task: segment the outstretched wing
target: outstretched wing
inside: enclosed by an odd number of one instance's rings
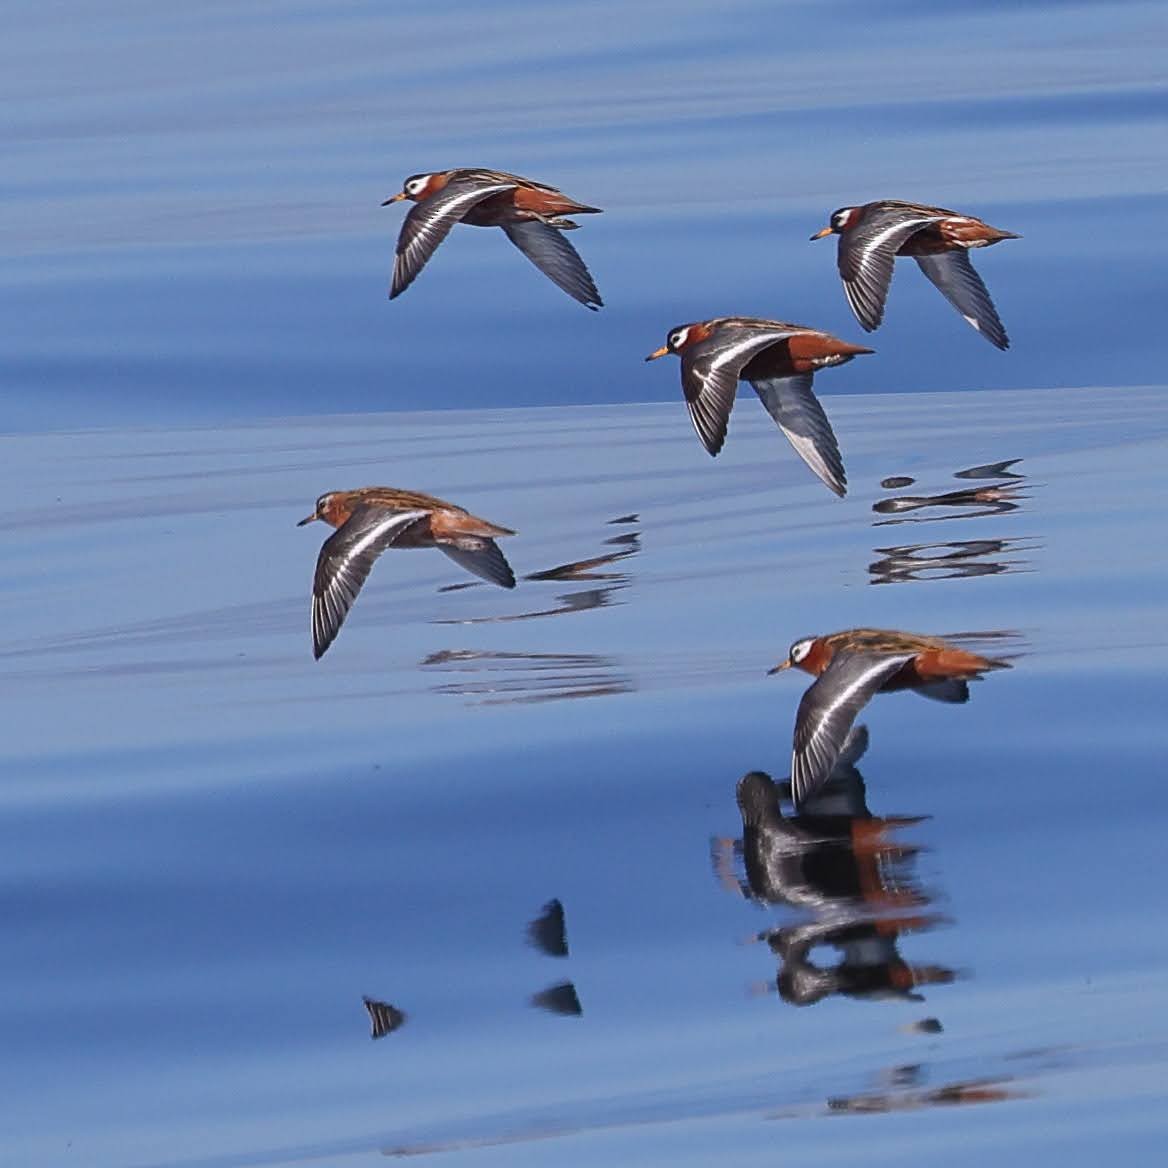
[[[325,541],[321,548],[314,577],[311,620],[314,657],[318,660],[334,640],[378,556],[415,522],[429,513],[420,509],[393,512],[381,507],[362,506],[355,509],[347,521]]]
[[[714,457],[724,444],[728,421],[734,402],[740,372],[749,360],[773,344],[795,334],[798,329],[725,328],[715,330],[709,337],[684,350],[681,356],[681,371],[683,390],[694,428],[707,451]]]
[[[846,476],[837,441],[829,421],[812,388],[814,374],[806,373],[781,378],[755,379],[751,383],[765,407],[800,456],[812,470],[833,492],[842,497],[846,492]]]
[[[881,322],[897,249],[914,234],[930,224],[941,220],[944,216],[922,214],[899,208],[875,208],[866,211],[859,224],[840,235],[837,262],[847,299],[858,321],[866,331],[873,331]]]
[[[938,254],[914,257],[925,275],[969,324],[1000,350],[1009,349],[1009,339],[986,287],[973,266],[968,251],[954,250]]]
[[[522,251],[535,266],[571,297],[593,310],[604,305],[588,269],[571,243],[566,239],[562,230],[537,220],[501,224],[503,229],[513,244]]]
[[[510,565],[494,540],[486,537],[462,536],[455,543],[441,542],[437,544],[438,548],[461,567],[482,579],[508,589],[515,587],[515,578]]]
[[[404,221],[397,243],[392,283],[389,298],[393,299],[408,287],[455,224],[463,218],[474,206],[495,194],[516,189],[517,184],[509,181],[463,180],[449,183],[433,195],[414,205]]]
[[[805,693],[798,708],[794,736],[791,771],[792,797],[796,808],[827,781],[843,749],[857,714],[885,681],[910,659],[912,654],[881,655],[861,653],[837,653],[827,668]]]

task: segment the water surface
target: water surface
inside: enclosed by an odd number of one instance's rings
[[[849,458],[853,495],[836,502],[801,468],[755,402],[740,402],[726,454],[710,465],[678,405],[332,418],[249,427],[36,436],[9,443],[9,478],[31,502],[5,518],[8,611],[21,616],[4,649],[6,711],[0,876],[8,941],[0,1009],[9,1154],[22,1163],[234,1165],[372,1161],[386,1151],[448,1148],[476,1163],[706,1162],[731,1150],[741,1163],[788,1153],[886,1162],[943,1148],[957,1162],[1095,1159],[1110,1144],[1145,1155],[1160,1141],[1164,1101],[1166,964],[1156,863],[1167,812],[1161,774],[1165,557],[1142,533],[1162,525],[1162,389],[840,398],[828,403]],[[890,994],[839,988],[797,1007],[775,992],[780,960],[755,934],[816,924],[815,914],[747,901],[710,853],[741,833],[734,785],[750,769],[786,776],[794,711],[807,679],[763,676],[798,635],[863,624],[937,632],[1003,632],[1013,667],[976,682],[967,706],[882,695],[863,712],[870,744],[859,764],[872,816],[922,818],[891,833],[909,849],[900,883],[921,893],[893,940],[905,967],[953,975]],[[320,490],[389,476],[455,498],[522,533],[505,545],[521,581],[513,593],[474,584],[434,552],[386,553],[327,656],[312,662],[306,598],[320,532],[294,526]],[[889,513],[886,501],[989,487],[1012,490],[1013,510],[924,505]],[[551,958],[527,942],[525,926],[553,896],[563,902],[570,954]],[[955,546],[990,572],[872,570],[894,548],[910,559]],[[406,1012],[401,1029],[371,1042],[363,995]],[[529,999],[570,981],[580,1016],[531,1007]],[[828,942],[802,956],[828,970],[844,956]],[[905,1029],[932,1017],[941,1034]]]

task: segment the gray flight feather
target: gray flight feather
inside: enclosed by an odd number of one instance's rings
[[[967,251],[957,250],[933,255],[914,257],[925,275],[969,324],[1000,350],[1009,349],[1009,339],[986,287],[973,266]]]
[[[584,262],[570,242],[564,237],[563,228],[552,226],[538,219],[501,224],[502,228],[512,242],[542,272],[571,297],[593,310],[603,306],[599,293]]]
[[[812,388],[814,374],[806,373],[783,378],[757,379],[751,382],[762,403],[800,456],[816,475],[836,494],[842,497],[846,492],[846,476],[837,441],[829,421]]]

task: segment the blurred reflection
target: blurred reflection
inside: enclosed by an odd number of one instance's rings
[[[529,703],[611,695],[632,692],[635,688],[632,677],[623,671],[618,659],[596,654],[546,653],[516,653],[497,651],[445,650],[430,655],[421,661],[422,667],[456,675],[458,679],[433,685],[432,692],[473,698],[477,704]]]
[[[790,783],[778,784],[763,772],[749,772],[736,786],[742,825],[741,840],[715,840],[712,848],[715,873],[722,883],[761,905],[794,908],[803,918],[758,933],[780,961],[772,989],[791,1005],[810,1005],[834,994],[860,999],[923,1000],[918,987],[953,981],[955,972],[940,965],[910,965],[898,952],[900,934],[929,930],[943,918],[923,911],[932,899],[914,876],[917,847],[900,841],[895,833],[922,821],[922,816],[876,817],[868,810],[864,782],[855,764],[867,749],[868,731],[860,726],[852,732],[828,782],[805,799],[798,815],[784,816],[780,801],[790,796]],[[830,963],[816,963],[812,954],[819,948],[832,948],[837,956]],[[735,876],[736,861],[744,877]]]
[[[941,1022],[933,1017],[927,1017],[908,1024],[901,1028],[907,1033],[931,1035],[942,1033],[943,1029]]]
[[[1007,478],[1020,479],[1026,477],[1022,474],[1014,471],[1010,468],[1022,461],[1019,457],[992,463],[979,465],[959,471],[954,474],[954,478],[967,479]]]
[[[369,1015],[371,1023],[371,1038],[375,1040],[382,1038],[401,1027],[407,1021],[407,1014],[389,1003],[363,996],[362,1001]]]
[[[995,463],[980,465],[955,472],[953,477],[964,479],[990,479],[1011,480],[947,491],[938,494],[900,495],[874,503],[872,509],[876,514],[904,516],[904,513],[937,508],[947,509],[950,513],[941,515],[909,516],[878,521],[873,526],[910,522],[927,522],[963,518],[973,518],[1006,513],[1020,509],[1019,500],[1029,497],[1021,492],[1021,482],[1026,476],[1010,469],[1021,459],[1011,459]],[[882,486],[895,489],[910,485],[915,481],[907,476],[893,476],[882,481]]]
[[[962,578],[1003,574],[1030,570],[1030,561],[1011,557],[1033,549],[1034,545],[1025,540],[980,539],[973,540],[906,545],[873,549],[882,558],[868,565],[870,584],[882,584]]]
[[[868,1114],[920,1109],[926,1107],[999,1102],[1023,1097],[1024,1093],[1010,1086],[1010,1078],[976,1079],[955,1082],[936,1088],[864,1093],[849,1096],[833,1097],[828,1100],[828,1107],[833,1112],[857,1114]]]
[[[956,972],[940,965],[909,965],[900,955],[897,945],[900,933],[930,929],[942,919],[935,915],[893,917],[876,922],[859,921],[843,925],[820,922],[776,929],[761,935],[781,962],[775,984],[782,999],[798,1007],[813,1004],[832,994],[862,999],[893,999],[924,1001],[923,995],[915,991],[918,986],[953,982]],[[841,958],[831,966],[815,965],[809,955],[816,946],[830,946],[837,950]]]
[[[964,489],[925,496],[899,496],[873,504],[872,511],[882,514],[895,514],[927,508],[941,507],[956,508],[980,508],[958,514],[883,521],[874,525],[879,526],[902,522],[978,517],[1004,513],[1017,510],[1019,505],[1016,500],[1027,496],[1020,494],[1017,486],[1009,484]]]
[[[558,957],[568,957],[568,949],[564,910],[561,902],[557,899],[553,899],[545,904],[540,914],[528,924],[526,932],[529,943],[546,955]]]
[[[628,585],[631,577],[627,571],[606,569],[637,554],[640,550],[640,531],[631,531],[603,540],[603,546],[615,549],[594,556],[553,566],[524,576],[523,580],[533,582],[580,582],[605,581],[604,586],[557,595],[555,605],[519,613],[468,619],[440,619],[430,622],[436,624],[468,624],[512,622],[585,611],[606,606],[611,603],[614,594]],[[608,525],[626,525],[638,523],[639,517],[633,514],[610,520]],[[451,591],[478,586],[478,581],[468,581],[444,587],[439,591]]]
[[[524,579],[532,581],[559,580],[579,581],[598,580],[628,580],[627,575],[617,572],[604,572],[597,570],[633,556],[640,551],[640,532],[629,532],[603,541],[606,546],[616,546],[618,550],[578,561],[571,562],[526,575]]]
[[[576,989],[572,981],[563,981],[531,996],[530,1001],[531,1006],[564,1016],[582,1016],[582,1006]]]
[[[545,904],[539,915],[529,923],[526,930],[528,943],[548,956],[559,958],[568,956],[565,916],[562,903],[557,899],[552,899]],[[582,1016],[582,1008],[577,990],[573,982],[569,980],[564,980],[530,996],[528,1001],[531,1006],[564,1016]]]

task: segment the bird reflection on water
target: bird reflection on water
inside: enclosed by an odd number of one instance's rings
[[[919,987],[953,981],[956,973],[941,965],[910,965],[899,953],[898,942],[902,933],[928,931],[944,918],[925,911],[932,898],[916,879],[914,866],[919,847],[899,840],[896,833],[921,822],[924,816],[875,817],[867,807],[864,781],[855,765],[867,748],[867,730],[860,726],[853,731],[828,783],[805,800],[796,816],[784,816],[780,803],[790,795],[790,783],[777,784],[763,772],[749,772],[736,786],[743,827],[742,839],[713,841],[714,870],[722,882],[757,904],[797,910],[802,918],[762,931],[756,938],[767,943],[781,963],[773,987],[784,1001],[808,1006],[834,994],[859,999],[923,1000]],[[835,949],[840,957],[832,966],[813,963],[812,951],[825,946]],[[745,876],[734,875],[739,862]]]
[[[1026,476],[1011,469],[1020,459],[1016,458],[967,468],[954,472],[953,478],[969,480],[998,480],[990,483],[931,494],[899,495],[879,501],[871,506],[875,514],[899,516],[874,522],[874,527],[907,522],[927,522],[965,518],[975,518],[1008,513],[1019,510],[1023,499],[1029,498],[1021,489]],[[914,484],[914,480],[906,476],[893,476],[882,480],[883,485],[897,490]],[[947,508],[948,514],[908,515],[904,513]]]
[[[640,531],[634,530],[604,540],[604,546],[615,548],[598,555],[564,563],[526,575],[522,580],[532,582],[581,582],[604,581],[604,586],[556,596],[556,606],[517,613],[462,620],[437,619],[431,624],[465,624],[514,622],[582,611],[603,607],[611,603],[613,594],[629,584],[632,576],[626,570],[604,571],[610,566],[632,557],[640,552]],[[476,587],[478,582],[469,581],[442,587],[440,591],[446,592]],[[611,520],[610,524],[636,524],[640,520],[634,513]]]
[[[629,693],[636,689],[634,680],[617,658],[593,653],[545,653],[465,650],[441,650],[427,656],[420,665],[456,677],[432,686],[434,692],[470,697],[480,704],[528,703]],[[615,593],[629,585],[631,573],[612,567],[640,553],[640,532],[635,529],[604,540],[604,545],[614,550],[528,574],[523,580],[535,582],[561,581],[602,582],[601,586],[558,595],[555,606],[462,621],[436,620],[433,624],[466,624],[514,622],[587,611],[609,605]],[[635,513],[611,520],[609,525],[631,525],[640,522]]]
[[[1029,561],[1015,557],[1019,553],[1031,551],[1035,545],[1023,540],[993,539],[969,540],[875,548],[874,552],[882,558],[869,564],[870,585],[966,578],[1004,574],[1029,570]]]
[[[1038,546],[1029,538],[986,538],[958,541],[919,543],[873,549],[879,558],[867,566],[871,584],[899,583],[996,575],[1030,570],[1030,561],[1018,557]],[[1025,475],[1012,469],[1021,460],[1016,458],[965,468],[954,473],[954,478],[969,480],[998,480],[991,484],[932,494],[900,495],[878,501],[871,509],[877,514],[897,517],[874,521],[873,526],[980,518],[1018,511],[1025,496],[1018,488]],[[885,489],[903,489],[916,483],[910,476],[888,476],[880,482]],[[926,511],[922,515],[904,513]]]

